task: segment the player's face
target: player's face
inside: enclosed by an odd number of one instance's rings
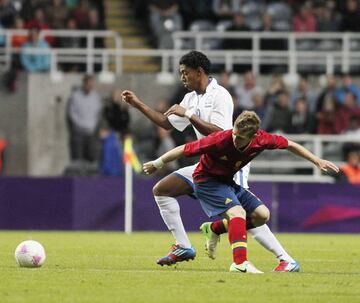
[[[195,69],[190,68],[184,65],[180,65],[180,78],[183,84],[187,89],[191,91],[196,90],[200,81],[200,78],[201,72]]]
[[[239,129],[234,127],[232,135],[234,145],[236,149],[242,149],[248,145],[252,138],[253,137],[248,134],[243,132]]]

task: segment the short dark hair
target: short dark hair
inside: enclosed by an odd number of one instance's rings
[[[203,69],[205,74],[208,75],[210,74],[211,64],[210,60],[208,59],[206,55],[201,52],[197,51],[190,51],[190,52],[182,56],[179,63],[180,65],[184,65],[190,68],[195,69],[199,68],[200,67]]]

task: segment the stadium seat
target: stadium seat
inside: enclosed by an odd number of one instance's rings
[[[189,27],[189,30],[193,32],[204,31],[212,31],[216,30],[216,28],[215,24],[210,21],[206,20],[196,20],[191,23]],[[220,41],[216,39],[204,39],[201,48],[206,50],[207,49],[216,49],[219,45]],[[191,41],[184,42],[184,47],[185,45],[187,49],[195,48],[195,41],[193,40],[189,40]]]

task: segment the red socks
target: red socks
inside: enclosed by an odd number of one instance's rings
[[[227,233],[228,225],[227,220],[225,219],[221,220],[214,221],[211,225],[211,229],[215,234],[219,235],[225,233]]]
[[[236,217],[230,220],[228,228],[228,232],[229,240],[232,250],[233,254],[233,260],[235,264],[240,264],[247,260],[247,240],[246,221],[245,219]]]

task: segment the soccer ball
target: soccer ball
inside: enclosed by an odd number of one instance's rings
[[[40,267],[45,262],[46,258],[46,256],[44,248],[39,242],[31,240],[27,240],[20,243],[17,247],[15,251],[15,257],[16,261],[20,267]]]

